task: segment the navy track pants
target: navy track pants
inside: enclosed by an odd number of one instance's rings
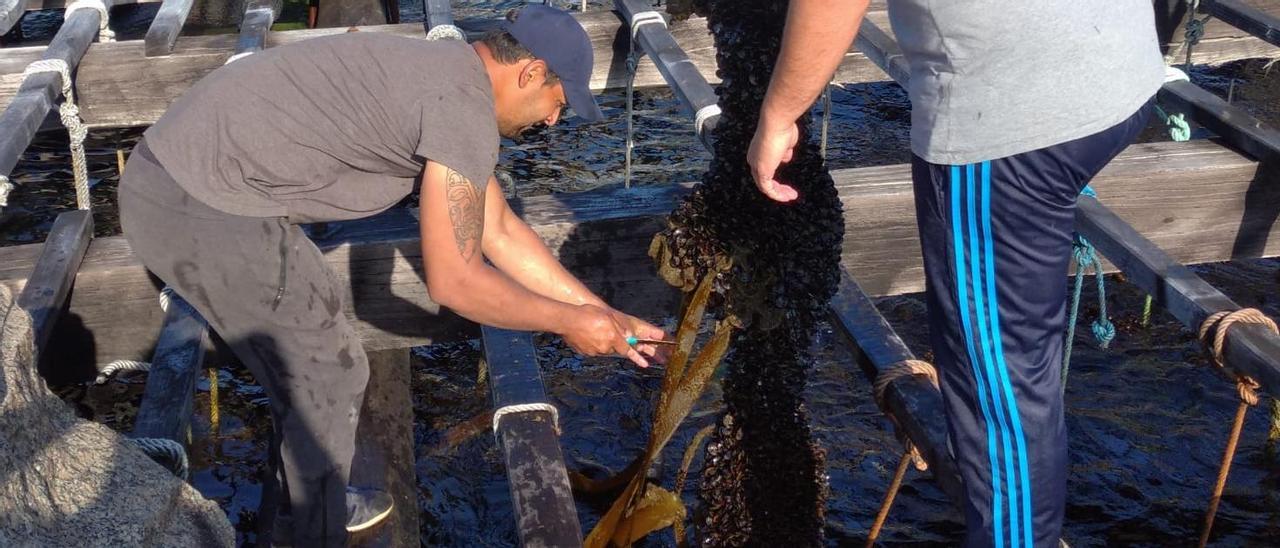
[[[1058,546],[1065,506],[1067,448],[1060,375],[1066,319],[1065,308],[1076,199],[1087,183],[1145,127],[1151,107],[1145,106],[1120,124],[1091,136],[1018,155],[967,165],[939,165],[913,159],[914,192],[927,281],[929,323],[951,442],[966,490],[966,546]]]

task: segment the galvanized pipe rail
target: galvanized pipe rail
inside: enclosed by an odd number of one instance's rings
[[[958,509],[963,507],[964,497],[959,474],[947,444],[946,428],[941,420],[943,407],[940,392],[929,383],[913,376],[891,383],[886,391],[885,403],[929,464],[931,472]],[[859,286],[848,272],[842,270],[840,288],[828,307],[836,324],[857,350],[863,370],[871,380],[905,360],[913,359],[913,354],[875,307],[874,302]],[[673,89],[682,99],[710,97],[714,101],[716,96],[705,80],[699,77],[676,78],[681,72],[683,53],[676,54],[671,48],[678,49],[666,28],[655,25],[644,25],[636,32],[644,38],[639,42],[642,47],[665,46],[663,50],[646,50]],[[615,5],[629,24],[636,13],[642,13],[646,6],[641,0],[615,0]],[[881,53],[881,59],[895,60],[896,46]],[[709,146],[711,132],[709,127],[702,137],[704,145]],[[893,63],[880,67],[888,72],[895,69]],[[702,106],[691,105],[696,110]]]
[[[1076,217],[1077,229],[1108,259],[1129,276],[1131,281],[1148,292],[1188,328],[1198,330],[1204,319],[1214,312],[1239,309],[1236,304],[1165,253],[1095,199],[1080,196]],[[1238,109],[1186,81],[1166,83],[1161,92],[1162,98],[1169,94],[1191,105],[1193,117],[1211,129],[1219,128],[1226,134],[1222,137],[1260,160],[1277,159],[1277,132]],[[1253,325],[1236,326],[1225,353],[1227,366],[1253,377],[1269,393],[1280,394],[1280,336]],[[865,20],[859,33],[858,46],[864,50],[879,49],[877,53],[867,53],[871,59],[897,59],[890,53],[897,51],[897,45],[872,23]],[[906,85],[909,72],[883,67],[902,85]]]

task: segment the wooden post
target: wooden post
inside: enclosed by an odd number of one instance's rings
[[[19,90],[0,117],[0,174],[9,174],[33,138],[37,130],[61,94],[61,76],[55,73],[41,73],[32,75],[23,82]],[[98,36],[100,15],[95,9],[81,9],[73,12],[69,20],[65,22],[43,54],[41,59],[61,59],[73,73],[89,45]]]
[[[492,398],[495,411],[495,434],[504,456],[520,539],[523,546],[582,546],[582,537],[558,436],[555,414],[542,410],[514,412],[502,415],[502,409],[517,405],[547,403],[531,335],[527,333],[484,327],[482,336],[486,362],[489,368]]]
[[[142,402],[138,411],[132,436],[136,438],[167,438],[186,446],[193,412],[193,396],[204,355],[204,346],[207,335],[207,322],[183,299],[175,293],[170,299],[147,379]]]
[[[152,22],[145,37],[145,55],[149,57],[167,55],[171,53],[193,4],[194,0],[165,0]]]
[[[428,30],[440,25],[453,25],[453,20],[450,0],[423,0],[424,24]]]
[[[265,49],[265,39],[276,16],[274,9],[274,3],[270,0],[249,0],[246,4],[245,12],[240,27],[240,31],[234,54],[228,62],[237,57],[254,53]]]
[[[1259,160],[1271,165],[1280,165],[1274,162],[1280,161],[1280,132],[1238,107],[1187,81],[1175,81],[1164,84],[1157,97],[1169,112],[1185,112],[1197,122],[1219,136],[1226,142]]]
[[[940,420],[945,414],[940,392],[928,381],[915,375],[890,383],[886,390],[885,401],[889,411],[919,450],[929,466],[929,471],[957,508],[964,508],[966,498],[957,466],[948,448],[946,425]],[[877,309],[874,302],[858,285],[846,269],[842,268],[840,286],[829,307],[833,319],[859,355],[859,361],[869,379],[874,379],[896,363],[917,359]]]
[[[1202,0],[1202,9],[1216,17],[1271,44],[1280,46],[1280,18],[1259,9],[1241,0]]]
[[[38,355],[42,355],[55,325],[64,307],[93,233],[93,222],[91,210],[75,210],[59,214],[41,250],[40,256],[17,302],[32,318],[34,342]]]
[[[413,409],[410,389],[411,371],[410,352],[408,348],[368,352],[370,373],[356,436],[356,449],[351,468],[350,485],[382,489],[393,497],[394,510],[387,523],[371,530],[368,534],[353,536],[351,544],[357,546],[417,547],[420,543],[419,519],[413,429]]]
[[[25,8],[26,0],[0,0],[0,35],[4,35],[12,28],[18,24],[25,12]]]
[[[624,28],[629,34],[634,28],[636,46],[648,55],[664,79],[675,93],[688,114],[697,115],[702,109],[716,105],[718,97],[698,68],[675,40],[665,23],[645,23],[635,26],[635,16],[640,13],[656,13],[648,2],[641,0],[615,0],[615,6],[627,24]],[[710,148],[710,139],[720,115],[716,114],[706,118],[697,130],[705,147]]]

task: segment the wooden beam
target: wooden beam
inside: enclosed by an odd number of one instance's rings
[[[916,375],[895,381],[887,386],[885,398],[889,413],[915,444],[928,464],[930,472],[958,509],[964,507],[965,496],[957,466],[950,452],[945,424],[937,419],[946,415],[940,393],[930,382]],[[866,375],[872,380],[900,362],[917,359],[876,307],[874,302],[859,286],[847,270],[842,268],[840,287],[828,307],[833,319],[851,344]]]
[[[234,56],[248,55],[265,49],[266,45],[267,35],[276,16],[273,0],[249,0],[246,4],[235,49]]]
[[[195,0],[164,0],[163,4],[155,16],[144,39],[145,47],[145,55],[148,57],[170,55]]]
[[[1135,144],[1110,163],[1093,182],[1094,189],[1124,219],[1183,264],[1280,255],[1280,227],[1273,222],[1280,207],[1280,185],[1264,184],[1256,161],[1212,142]],[[655,277],[647,251],[650,240],[691,185],[664,185],[512,199],[513,206],[568,268],[611,304],[639,315],[669,313],[678,295]],[[347,313],[368,350],[399,348],[478,336],[475,326],[439,309],[430,299],[423,282],[417,220],[405,209],[396,209],[367,220],[332,224],[334,234],[316,242],[347,291],[343,296]],[[910,166],[895,165],[833,171],[847,218],[842,261],[871,297],[921,291],[924,285],[915,221]],[[146,358],[161,323],[153,283],[122,237],[105,237],[91,243],[71,298],[71,311],[94,336],[96,356],[67,356],[82,364]],[[39,245],[0,247],[0,283],[20,290],[34,265]]]
[[[423,4],[424,20],[424,24],[428,30],[440,25],[450,25],[454,24],[451,5],[451,0],[422,0]]]
[[[9,175],[20,157],[30,143],[41,123],[62,94],[62,77],[56,73],[44,73],[34,74],[23,80],[19,69],[19,86],[16,94],[0,116],[0,174]],[[54,37],[50,45],[42,50],[40,59],[57,59],[66,63],[73,73],[90,44],[98,35],[100,14],[94,9],[82,9],[75,11]],[[29,62],[22,64],[24,70]]]
[[[1280,135],[1280,131],[1258,119],[1246,111],[1187,81],[1167,82],[1159,91],[1158,98],[1168,112],[1184,112],[1198,123],[1218,135],[1224,141],[1252,156],[1271,165],[1280,165]]]
[[[49,341],[54,326],[60,317],[93,234],[93,217],[89,210],[74,210],[58,215],[48,237],[43,245],[27,283],[17,299],[17,303],[31,316],[35,347],[38,355],[42,355]]]
[[[75,0],[26,0],[26,7],[27,11],[54,9],[62,9],[71,4]],[[133,4],[156,3],[163,0],[116,0],[111,4],[114,6]]]
[[[494,416],[495,431],[508,473],[508,480],[522,546],[582,546],[582,537],[558,436],[557,415],[545,410],[529,410]],[[516,405],[547,403],[532,337],[529,333],[484,327],[482,336],[495,414]]]
[[[349,483],[353,486],[378,488],[390,494],[395,502],[393,512],[386,523],[363,534],[354,535],[349,541],[350,546],[415,547],[420,545],[419,514],[415,465],[410,349],[404,348],[368,353],[370,371],[356,436],[356,449],[352,464]]]
[[[645,53],[676,95],[687,115],[693,116],[702,109],[717,104],[718,97],[699,69],[676,41],[661,14],[652,9],[651,3],[640,0],[615,0],[615,7],[625,20],[628,37],[634,28],[636,48]],[[719,119],[719,114],[707,118],[699,135],[705,146],[710,147],[710,135]],[[642,14],[648,21],[636,26],[636,14]]]
[[[1274,13],[1269,13],[1242,0],[1204,0],[1201,9],[1236,28],[1243,30],[1273,45],[1280,46],[1280,18]]]
[[[1193,273],[1127,224],[1120,217],[1094,198],[1080,197],[1076,219],[1077,230],[1093,244],[1095,248],[1126,273],[1128,281],[1144,289],[1162,307],[1193,331],[1197,330],[1205,319],[1216,312],[1239,310],[1239,305]],[[1233,327],[1227,339],[1225,359],[1230,368],[1253,378],[1270,394],[1280,394],[1280,337],[1260,325],[1240,324]]]
[[[25,12],[25,4],[27,0],[0,0],[0,35],[4,35],[11,29],[18,24]]]
[[[148,374],[142,401],[139,407],[132,435],[136,438],[166,438],[187,445],[193,407],[193,396],[197,378],[200,374],[208,328],[203,318],[181,297],[175,294],[170,299]]]

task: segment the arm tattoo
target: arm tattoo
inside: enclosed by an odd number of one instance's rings
[[[449,214],[459,252],[465,261],[469,262],[479,248],[483,229],[484,213],[483,189],[478,189],[474,184],[452,169],[446,168],[446,195]]]

